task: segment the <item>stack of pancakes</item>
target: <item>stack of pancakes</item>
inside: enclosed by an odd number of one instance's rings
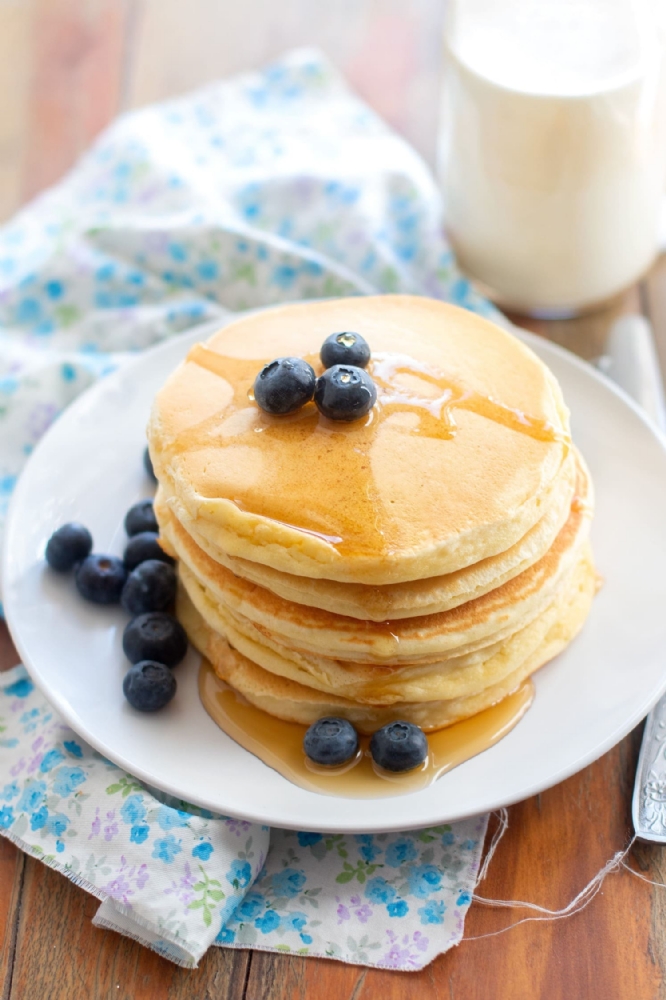
[[[585,621],[597,583],[587,535],[592,512],[592,488],[586,466],[571,443],[567,411],[555,378],[533,353],[512,336],[481,317],[443,303],[410,296],[383,296],[290,305],[245,316],[194,348],[156,397],[149,427],[150,452],[159,484],[155,507],[163,545],[178,561],[180,584],[178,614],[190,638],[224,680],[255,705],[280,718],[308,724],[325,715],[344,716],[365,733],[394,720],[406,719],[432,731],[474,714],[502,699],[570,642]],[[280,417],[263,413],[252,399],[252,383],[264,363],[280,355],[306,358],[320,374],[319,348],[329,334],[342,331],[362,333],[373,351],[368,370],[378,385],[378,402],[367,417],[350,423],[327,420],[310,403],[294,414]]]

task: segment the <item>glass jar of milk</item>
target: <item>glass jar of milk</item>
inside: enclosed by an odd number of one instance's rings
[[[666,111],[663,52],[665,0],[449,0],[445,38],[445,74],[440,163],[447,230],[462,269],[501,305],[537,315],[568,315],[602,302],[633,282],[647,269],[655,256],[666,163]]]

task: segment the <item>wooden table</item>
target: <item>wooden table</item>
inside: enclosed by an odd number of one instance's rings
[[[257,65],[296,44],[318,44],[341,66],[359,92],[432,162],[434,157],[442,0],[242,0],[6,0],[0,0],[0,219],[62,174],[105,124],[121,110],[172,95],[220,76]],[[495,937],[465,942],[420,973],[380,972],[331,962],[257,952],[212,949],[196,971],[185,971],[113,933],[94,929],[90,921],[99,903],[62,877],[0,839],[0,987],[2,1000],[143,1000],[189,998],[272,1000],[311,998],[370,1000],[417,996],[422,1000],[649,1000],[666,997],[666,893],[624,873],[611,875],[587,910],[569,919],[546,923],[528,923]],[[631,836],[630,801],[641,727],[604,757],[563,784],[510,809],[510,828],[479,891],[492,897],[529,899],[550,907],[564,906]],[[666,261],[659,262],[643,282],[602,311],[571,322],[529,323],[530,327],[588,358],[600,353],[611,321],[621,312],[644,311],[654,323],[662,363],[666,369]],[[489,933],[520,919],[518,912],[492,910],[474,904],[466,921],[466,938]],[[636,846],[629,860],[645,877],[665,882],[666,868],[660,847]],[[7,669],[16,659],[5,629],[0,628],[0,665]]]

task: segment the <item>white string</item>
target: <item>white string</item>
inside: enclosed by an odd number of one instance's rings
[[[490,864],[499,844],[508,828],[508,809],[502,808],[495,814],[498,819],[498,825],[493,834],[482,866],[477,879],[477,885],[486,877]]]
[[[645,882],[653,886],[666,888],[666,883],[654,881],[645,876],[629,866],[622,859],[621,863],[623,868],[631,874]]]
[[[517,900],[498,900],[480,896],[475,893],[471,896],[474,901],[489,907],[527,909],[543,915],[524,917],[498,930],[479,935],[467,936],[462,940],[470,941],[499,935],[523,923],[564,919],[584,909],[598,893],[607,875],[623,867],[632,874],[654,885],[664,885],[650,880],[625,864],[625,859],[637,839],[635,834],[625,849],[617,852],[576,896],[563,908],[554,910],[529,902]],[[508,827],[508,815],[506,809],[501,809],[498,814],[499,824],[493,835],[483,864],[479,874],[479,882],[486,876],[492,858]]]

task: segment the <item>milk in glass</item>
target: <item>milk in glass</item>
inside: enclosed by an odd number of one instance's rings
[[[567,314],[602,301],[636,280],[649,266],[656,252],[659,208],[664,182],[666,115],[664,92],[662,19],[666,2],[633,3],[628,0],[459,0],[451,4],[446,33],[445,74],[440,165],[448,232],[461,266],[502,304],[532,313]]]

